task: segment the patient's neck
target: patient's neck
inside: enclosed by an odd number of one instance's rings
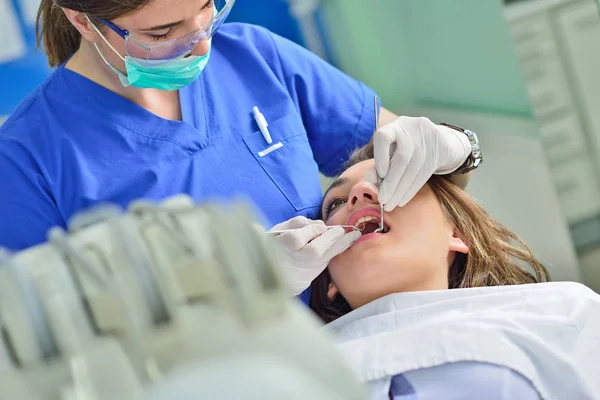
[[[398,288],[397,293],[407,292],[429,291],[440,290],[445,290],[449,289],[448,282],[448,278],[446,274],[442,275],[434,276],[427,280],[417,282],[404,288]]]
[[[392,285],[388,288],[384,288],[376,293],[363,293],[359,295],[352,296],[352,299],[346,298],[353,310],[385,296],[398,293],[422,292],[426,291],[449,290],[447,274],[438,274],[440,275],[431,276],[426,279],[421,279],[414,282],[403,282],[402,284]]]

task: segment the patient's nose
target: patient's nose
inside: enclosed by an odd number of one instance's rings
[[[351,190],[349,194],[348,206],[352,210],[356,210],[368,205],[378,204],[378,191],[375,185],[371,183],[363,181],[355,185]]]

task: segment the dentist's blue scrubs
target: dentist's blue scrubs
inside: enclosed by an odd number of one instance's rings
[[[373,91],[299,46],[256,26],[232,23],[223,25],[214,37],[211,57],[205,70],[194,83],[180,91],[183,121],[166,120],[72,71],[60,67],[22,103],[0,129],[0,245],[12,249],[22,249],[45,241],[47,231],[54,225],[64,227],[74,214],[99,202],[112,202],[124,206],[134,199],[144,198],[158,200],[184,192],[198,201],[244,197],[254,202],[271,225],[302,215],[315,219],[322,198],[318,172],[332,175],[338,172],[351,151],[367,143],[374,131]],[[253,118],[252,109],[258,107],[268,121],[274,147],[266,143]]]

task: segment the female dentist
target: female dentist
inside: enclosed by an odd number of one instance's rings
[[[183,192],[198,200],[220,200],[242,195],[256,203],[271,224],[289,220],[281,228],[297,228],[296,233],[281,238],[301,272],[316,277],[335,254],[344,251],[358,236],[339,230],[326,231],[322,222],[315,222],[322,196],[318,172],[333,175],[338,172],[352,150],[369,142],[375,126],[373,104],[374,92],[304,49],[259,27],[242,24],[222,25],[236,0],[42,0],[38,13],[39,37],[55,72],[22,102],[0,129],[0,182],[4,183],[0,201],[0,246],[18,250],[43,242],[50,226],[65,226],[74,213],[103,201],[124,205],[137,198],[160,199]],[[377,170],[383,180],[380,197],[388,209],[405,204],[433,174],[451,173],[467,164],[472,145],[464,134],[423,119],[400,118],[382,108],[380,123],[387,126],[375,134]]]

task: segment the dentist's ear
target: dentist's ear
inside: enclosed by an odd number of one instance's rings
[[[454,252],[465,254],[468,254],[469,250],[467,243],[466,237],[455,229],[453,229],[452,236],[449,241],[449,249]]]
[[[334,301],[337,296],[339,293],[339,291],[336,285],[332,282],[329,285],[327,294],[329,301]]]
[[[71,23],[76,30],[88,41],[93,43],[96,39],[97,34],[90,25],[88,20],[83,12],[73,10],[65,8],[61,8],[67,18]]]

